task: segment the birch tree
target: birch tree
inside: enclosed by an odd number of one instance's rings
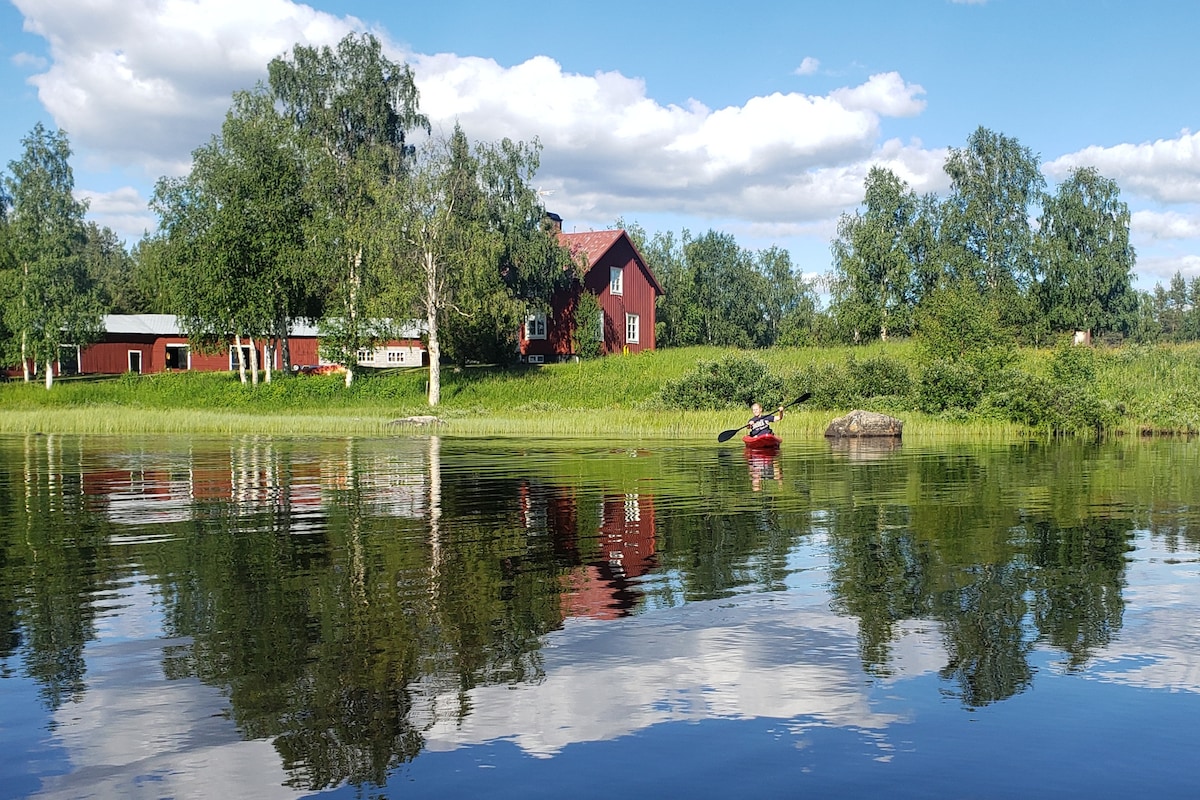
[[[1137,308],[1137,299],[1130,282],[1136,256],[1130,241],[1130,210],[1121,199],[1117,183],[1100,175],[1092,166],[1075,169],[1045,203],[1039,226],[1042,278],[1036,289],[1044,312],[1051,326],[1059,330],[1116,331],[1129,329]]]
[[[23,156],[9,164],[10,175],[4,178],[6,193],[12,198],[7,227],[11,253],[2,310],[5,326],[14,338],[13,349],[21,361],[25,381],[31,380],[31,365],[43,365],[46,389],[52,386],[54,365],[58,362],[62,345],[85,345],[97,339],[102,329],[102,309],[88,281],[81,254],[85,240],[83,220],[87,205],[73,197],[74,178],[69,161],[71,152],[65,131],[49,131],[40,123],[22,140]]]
[[[192,171],[184,178],[160,180],[153,201],[162,219],[161,229],[169,242],[168,261],[174,285],[173,304],[192,340],[200,347],[222,347],[230,335],[235,338],[235,351],[243,381],[248,367],[252,383],[258,383],[260,342],[271,340],[286,342],[289,320],[304,308],[306,294],[314,283],[303,268],[305,227],[308,211],[304,197],[302,167],[290,127],[275,111],[271,95],[262,88],[236,94],[219,136],[194,151]],[[244,362],[242,339],[247,339],[250,364]],[[264,372],[270,380],[270,363]]]
[[[414,153],[408,137],[416,131],[429,131],[428,119],[418,111],[418,92],[409,65],[393,62],[384,55],[379,40],[368,34],[360,37],[350,34],[333,49],[295,46],[290,56],[273,59],[268,66],[270,88],[283,113],[306,143],[306,190],[314,211],[309,232],[309,254],[323,272],[326,296],[321,338],[327,355],[347,366],[346,385],[352,382],[359,349],[374,346],[384,333],[376,324],[385,310],[378,304],[380,271],[373,261],[381,252],[378,223],[381,192],[403,174],[406,160]]]
[[[514,337],[527,303],[547,304],[553,292],[579,277],[567,253],[541,224],[544,212],[530,183],[538,165],[539,146],[509,141],[471,146],[464,132],[458,127],[448,139],[432,139],[418,150],[405,176],[392,183],[385,215],[390,221],[393,285],[408,298],[425,324],[429,359],[428,404],[440,404],[442,331],[448,325],[485,316]]]
[[[970,281],[991,301],[1009,301],[1028,288],[1034,271],[1033,232],[1030,221],[1031,207],[1040,204],[1045,183],[1036,154],[1015,139],[980,127],[969,138],[966,148],[952,148],[943,168],[951,180],[951,192],[944,206],[943,237],[950,259],[952,278]]]

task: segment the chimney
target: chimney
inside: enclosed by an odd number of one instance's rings
[[[547,229],[548,230],[555,233],[562,233],[562,218],[558,214],[551,212],[546,212],[544,218],[544,223]]]

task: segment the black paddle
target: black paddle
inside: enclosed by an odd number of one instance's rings
[[[750,427],[748,423],[736,429],[722,431],[718,436],[718,442],[726,442],[743,429]],[[811,397],[811,392],[805,392],[794,400],[786,404],[783,408],[789,408],[805,401]]]

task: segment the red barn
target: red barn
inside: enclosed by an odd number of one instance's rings
[[[663,294],[663,289],[625,230],[614,230],[578,233],[562,233],[560,219],[555,215],[549,215],[558,228],[558,241],[576,255],[585,257],[586,270],[581,285],[553,296],[551,313],[532,313],[520,333],[521,360],[531,363],[564,360],[576,355],[575,311],[581,292],[592,293],[599,302],[602,317],[596,320],[594,331],[580,333],[600,340],[602,354],[631,353],[655,349],[656,298]]]
[[[59,373],[94,374],[153,373],[184,370],[223,371],[239,369],[236,346],[232,339],[217,353],[201,353],[189,347],[188,338],[181,330],[176,315],[160,314],[133,314],[104,316],[105,333],[99,342],[84,347],[65,346],[59,364]],[[419,327],[412,323],[402,334],[405,338],[389,342],[375,350],[360,351],[358,365],[384,367],[421,366],[424,354]],[[292,365],[316,365],[328,363],[319,358],[318,330],[313,326],[294,322],[288,343]],[[254,344],[261,348],[259,363],[265,365],[270,354],[267,340],[257,339]],[[282,356],[277,348],[271,360],[273,369],[282,369]],[[249,364],[249,343],[244,342],[242,346]]]

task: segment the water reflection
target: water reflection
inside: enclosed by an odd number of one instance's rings
[[[796,733],[813,725],[869,732],[874,747],[891,752],[890,728],[913,721],[875,707],[871,687],[928,678],[968,711],[1000,703],[1033,687],[1049,653],[1056,675],[1200,693],[1200,649],[1188,621],[1197,612],[1198,479],[1195,451],[1169,445],[1098,448],[1080,445],[849,454],[818,446],[763,454],[687,447],[625,448],[424,440],[161,439],[140,441],[33,436],[0,440],[0,696],[18,677],[32,680],[46,713],[44,728],[73,764],[53,787],[60,796],[79,796],[82,787],[191,780],[185,764],[238,763],[271,786],[315,791],[340,785],[383,786],[399,766],[430,754],[506,739],[533,756],[553,756],[572,743],[606,741],[671,723],[771,718]],[[97,730],[124,731],[100,743]]]

